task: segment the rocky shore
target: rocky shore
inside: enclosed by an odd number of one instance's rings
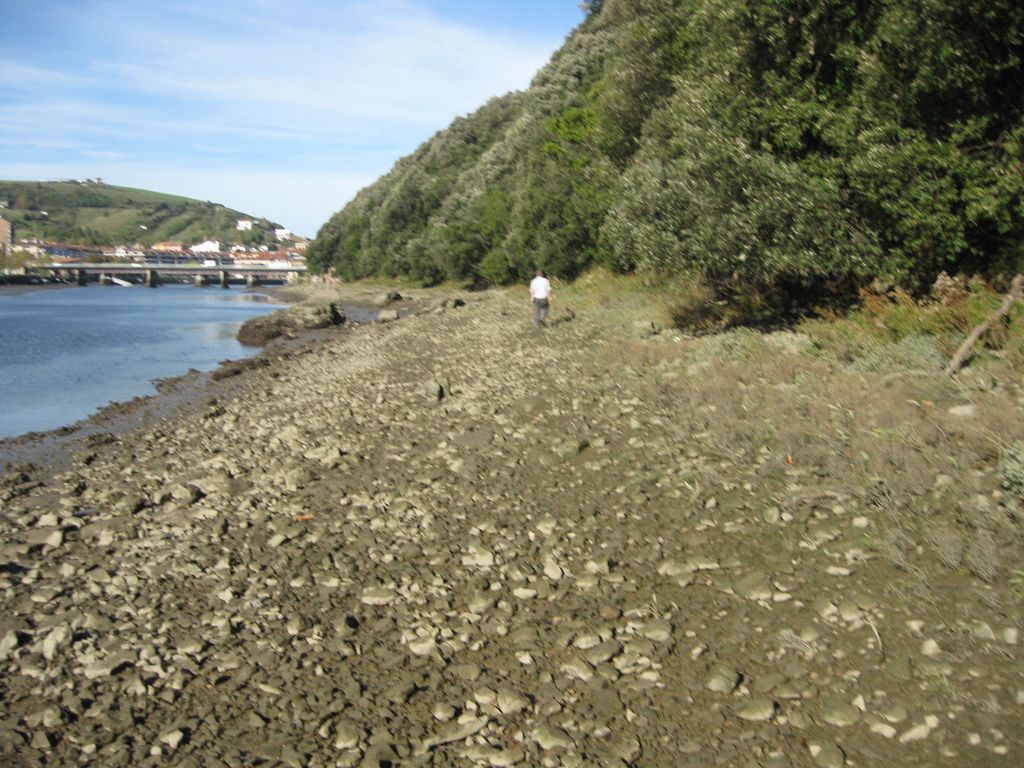
[[[329,326],[215,376],[196,403],[129,431],[89,435],[63,467],[17,466],[0,479],[0,699],[0,766],[677,766],[1012,766],[1024,759],[1022,496],[1006,482],[1001,447],[1024,438],[1024,396],[1013,378],[971,373],[956,383],[939,376],[874,377],[817,358],[798,333],[689,339],[641,325],[613,334],[592,313],[559,311],[552,326],[537,332],[518,293],[425,298],[394,311],[397,322]]]

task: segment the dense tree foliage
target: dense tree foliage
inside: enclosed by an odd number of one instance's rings
[[[732,301],[755,294],[768,308],[811,306],[820,296],[847,293],[876,278],[920,290],[945,269],[994,274],[1022,269],[1024,232],[1024,5],[1010,0],[607,0],[588,4],[586,19],[525,92],[495,100],[432,139],[327,222],[310,251],[313,265],[351,278],[375,274],[409,274],[424,280],[467,279],[498,283],[524,279],[536,265],[568,278],[597,260],[625,270],[698,276],[717,297]]]

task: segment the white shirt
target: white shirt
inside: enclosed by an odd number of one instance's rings
[[[549,279],[539,275],[534,277],[530,284],[530,291],[531,299],[536,300],[545,300],[549,298],[551,294],[551,285]]]

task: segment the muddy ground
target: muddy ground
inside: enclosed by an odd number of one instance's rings
[[[800,333],[740,334],[694,339],[642,326],[614,333],[594,314],[556,309],[554,323],[537,332],[521,294],[463,295],[464,307],[431,295],[404,305],[400,321],[321,330],[211,379],[190,402],[125,429],[93,432],[70,446],[67,462],[38,459],[3,476],[0,564],[0,765],[193,766],[1012,766],[1024,760],[1024,672],[1020,642],[1024,588],[1020,491],[1007,480],[1006,450],[1024,437],[1024,396],[1014,375],[996,370],[967,370],[956,381],[919,369],[878,374],[822,357]]]

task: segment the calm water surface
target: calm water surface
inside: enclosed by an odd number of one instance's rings
[[[0,296],[0,438],[65,426],[88,416],[104,405],[156,392],[151,380],[182,375],[190,368],[213,370],[221,360],[242,358],[257,351],[234,340],[239,326],[250,317],[267,313],[279,307],[262,296],[235,289],[166,285],[157,289],[94,286],[43,291],[17,296]]]

